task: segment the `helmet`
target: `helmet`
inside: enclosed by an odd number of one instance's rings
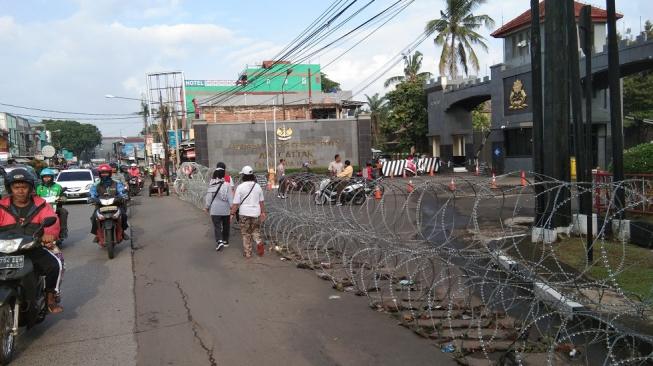
[[[133,163],[129,166],[133,167],[137,167],[137,164],[135,163]]]
[[[241,171],[240,174],[245,175],[250,175],[254,174],[254,171],[252,167],[250,166],[244,166]]]
[[[49,168],[45,168],[41,170],[40,175],[41,177],[48,176],[53,176],[53,178],[56,174],[56,173],[53,169]]]
[[[109,165],[110,168],[112,169],[116,169],[118,168],[118,164],[115,162],[111,162]],[[103,164],[101,165],[105,165],[107,164]]]
[[[98,172],[99,174],[103,173],[107,173],[111,174],[112,172],[112,167],[108,164],[101,164],[98,168]]]
[[[11,192],[11,184],[18,182],[23,182],[28,183],[33,190],[35,181],[34,176],[30,172],[23,168],[12,169],[9,173],[8,172],[5,178],[5,187],[7,192]]]

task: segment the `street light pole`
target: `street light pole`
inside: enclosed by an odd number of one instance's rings
[[[282,104],[283,116],[283,120],[286,120],[285,98],[285,85],[290,74],[291,74],[292,70],[293,69],[287,69],[286,71],[286,75],[282,84],[282,88],[281,86],[282,92]]]

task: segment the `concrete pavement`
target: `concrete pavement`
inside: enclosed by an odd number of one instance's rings
[[[89,231],[90,225],[89,218],[92,208],[85,204],[73,204],[65,206],[70,212],[69,227],[69,236],[64,247],[66,269],[62,287],[64,313],[47,317],[44,322],[19,336],[15,360],[11,365],[127,365],[135,365],[136,357],[136,344],[133,332],[134,326],[134,306],[132,260],[129,243],[120,245],[115,259],[108,261],[106,252],[93,243]]]
[[[215,252],[208,216],[190,205],[172,197],[144,199],[136,208],[132,223],[137,246],[142,247],[134,253],[137,327],[138,365],[380,365],[453,364],[453,360],[429,342],[398,326],[397,321],[386,315],[369,310],[367,299],[336,291],[310,271],[302,271],[272,255],[247,261],[241,255],[240,232],[232,231],[231,246],[220,253]],[[340,298],[328,299],[332,294]]]

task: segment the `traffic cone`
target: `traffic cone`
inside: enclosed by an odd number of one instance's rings
[[[493,172],[491,184],[491,188],[493,189],[497,189],[496,178],[495,173]]]
[[[379,186],[378,185],[375,189],[374,194],[374,198],[377,200],[381,200],[382,196],[382,192]]]
[[[435,177],[434,171],[434,167],[432,167],[429,172],[429,176],[433,177],[434,175]]]
[[[527,186],[526,175],[525,177],[525,172],[522,170],[520,175],[521,185],[523,187]]]
[[[456,187],[455,182],[453,177],[452,177],[450,182],[449,185],[449,190],[451,191],[455,191],[456,189]]]
[[[412,180],[409,180],[407,187],[407,193],[412,193],[414,190],[414,186]]]

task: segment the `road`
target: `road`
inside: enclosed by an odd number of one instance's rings
[[[429,342],[402,327],[390,316],[370,310],[367,299],[333,290],[328,282],[320,280],[313,271],[302,270],[272,254],[247,261],[241,256],[239,231],[232,232],[232,246],[219,253],[215,252],[207,215],[190,205],[171,197],[139,197],[133,205],[131,222],[136,249],[133,254],[128,245],[123,245],[113,261],[106,260],[106,253],[92,243],[88,230],[90,207],[84,204],[70,205],[70,236],[64,249],[67,269],[63,286],[65,312],[59,316],[49,316],[45,322],[20,336],[14,365],[354,365],[454,364],[451,358]]]
[[[367,299],[333,290],[328,282],[320,280],[313,271],[300,270],[274,255],[246,260],[241,256],[241,242],[237,231],[232,233],[231,247],[216,254],[207,215],[197,209],[172,197],[158,198],[154,197],[135,207],[134,225],[136,242],[142,248],[135,252],[138,365],[389,365],[454,364],[451,358],[427,341],[398,325],[396,320],[387,315],[370,310]],[[333,294],[340,298],[329,299]]]
[[[132,261],[129,245],[122,245],[115,259],[109,262],[105,252],[92,242],[92,237],[88,233],[90,224],[89,219],[91,208],[85,204],[73,204],[65,206],[70,212],[69,235],[64,247],[66,270],[62,286],[62,300],[65,311],[61,315],[48,316],[45,321],[20,336],[17,343],[17,354],[12,365],[136,365],[136,345],[134,333],[134,303]]]

